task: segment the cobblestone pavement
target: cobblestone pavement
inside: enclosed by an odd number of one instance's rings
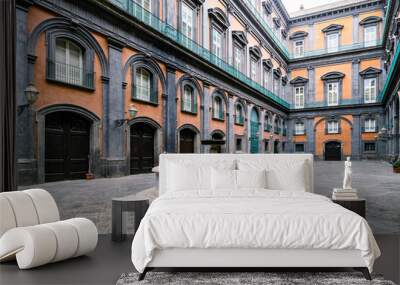
[[[137,193],[146,197],[154,198],[156,194],[154,190],[144,190],[156,186],[155,174],[141,174],[117,178],[104,178],[87,181],[83,180],[68,181],[49,183],[27,187],[21,187],[21,189],[37,187],[46,189],[53,195],[59,207],[62,219],[80,216],[88,218],[94,221],[98,228],[100,233],[111,233],[111,198],[124,196]],[[389,163],[378,161],[353,161],[353,188],[357,188],[361,197],[367,199],[367,219],[375,233],[400,233],[400,174],[394,174]],[[314,164],[315,192],[322,195],[331,196],[332,187],[341,187],[343,176],[344,162],[338,162],[316,161]]]

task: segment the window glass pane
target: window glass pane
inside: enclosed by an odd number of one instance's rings
[[[372,143],[365,143],[364,146],[364,151],[367,152],[374,152],[376,150],[376,146],[375,143],[371,142]]]
[[[328,106],[331,106],[338,105],[339,96],[338,91],[339,87],[339,83],[337,82],[333,83],[328,83],[327,87],[328,89]]]
[[[295,57],[300,57],[304,56],[304,41],[296,41],[295,44]]]
[[[376,102],[376,79],[374,78],[369,78],[364,80],[364,102],[367,103],[372,103]]]
[[[190,39],[193,39],[193,11],[188,5],[183,2],[182,3],[182,33],[187,37]]]
[[[295,134],[300,135],[304,134],[305,130],[305,128],[304,123],[300,122],[299,122],[295,124]]]
[[[237,70],[241,71],[242,69],[242,49],[237,46],[234,46],[234,65]]]
[[[364,28],[364,44],[367,48],[369,46],[373,46],[376,44],[377,26],[369,26]]]
[[[304,106],[304,87],[295,87],[295,108],[303,108]]]
[[[222,35],[218,30],[214,28],[212,32],[212,50],[215,55],[219,57],[222,57]]]
[[[185,86],[184,88],[183,105],[183,109],[186,111],[192,111],[193,93],[193,89],[189,86]]]
[[[151,0],[136,0],[137,5],[138,4],[148,11],[151,11]]]
[[[138,68],[136,74],[136,85],[135,83],[136,91],[136,97],[141,100],[150,101],[150,90],[151,92],[150,83],[150,73],[146,70],[143,68]]]
[[[365,132],[375,132],[376,128],[376,123],[375,119],[366,119],[364,125]]]
[[[255,60],[251,60],[251,78],[253,81],[257,81],[257,62]]]
[[[331,34],[327,35],[327,48],[328,52],[333,52],[338,51],[339,43],[339,36],[336,32],[335,34]]]
[[[57,39],[56,42],[56,51],[55,56],[56,62],[63,63],[67,64],[66,63],[66,55],[67,49],[66,44],[67,46],[66,40],[62,39]]]
[[[77,45],[69,40],[63,39],[57,39],[56,42],[55,61],[54,65],[55,73],[55,79],[72,84],[78,85],[82,85],[83,81],[83,52],[81,48]]]
[[[339,123],[336,121],[330,121],[329,120],[327,129],[328,133],[338,133],[339,131]]]
[[[304,152],[304,144],[295,144],[295,152]]]

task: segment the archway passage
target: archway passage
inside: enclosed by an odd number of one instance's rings
[[[148,124],[144,123],[136,123],[131,126],[130,135],[130,174],[147,173],[151,172],[154,165],[155,131],[153,127]]]
[[[189,129],[185,128],[180,131],[180,139],[179,152],[182,153],[194,153],[195,151],[195,141],[196,133],[193,131]]]
[[[91,122],[84,117],[74,112],[61,111],[48,114],[45,119],[45,182],[76,179],[81,179],[85,178],[85,174],[88,173],[89,167],[90,139],[90,132]]]
[[[341,144],[340,142],[332,141],[330,142],[325,143],[325,157],[324,159],[328,161],[340,161],[341,159]]]

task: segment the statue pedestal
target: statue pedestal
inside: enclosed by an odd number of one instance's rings
[[[358,193],[357,189],[349,189],[335,188],[333,189],[332,198],[334,200],[351,200],[358,199]]]

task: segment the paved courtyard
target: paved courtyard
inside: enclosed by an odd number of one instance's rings
[[[63,219],[80,216],[89,218],[95,222],[100,233],[111,233],[111,198],[137,193],[145,197],[153,198],[158,194],[153,191],[142,191],[155,186],[156,182],[155,174],[141,174],[117,178],[104,178],[87,181],[83,180],[68,181],[49,183],[27,187],[21,187],[21,189],[37,187],[46,189],[53,195],[58,205]],[[353,161],[353,187],[359,189],[360,196],[367,199],[367,218],[375,233],[400,233],[400,174],[394,174],[389,163],[378,161]],[[333,187],[340,187],[343,179],[343,162],[316,161],[314,165],[315,189],[316,193],[330,196]]]

